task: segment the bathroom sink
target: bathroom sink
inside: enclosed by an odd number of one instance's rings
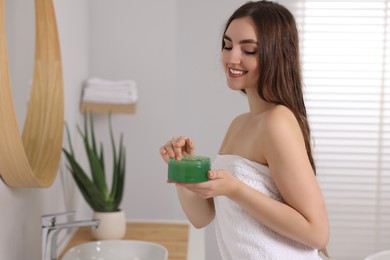
[[[150,242],[137,240],[100,240],[102,241],[97,241],[80,244],[68,250],[62,258],[62,260],[168,260],[168,250],[162,245]]]

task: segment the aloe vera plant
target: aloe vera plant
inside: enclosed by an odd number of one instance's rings
[[[110,137],[112,146],[113,162],[113,171],[112,176],[111,189],[108,188],[108,184],[106,178],[104,159],[103,145],[101,142],[99,152],[97,149],[93,120],[92,116],[86,114],[84,122],[84,130],[83,132],[77,124],[77,129],[83,140],[85,150],[89,162],[91,178],[77,161],[70,136],[68,126],[66,125],[67,134],[69,145],[69,150],[62,148],[68,162],[67,167],[71,173],[81,193],[86,201],[95,212],[110,212],[119,210],[119,206],[122,200],[124,187],[126,158],[125,157],[125,149],[123,145],[123,135],[121,132],[118,150],[116,148],[115,142],[112,129],[111,116],[109,114],[109,123]]]

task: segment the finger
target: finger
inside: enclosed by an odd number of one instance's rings
[[[167,156],[172,158],[175,157],[174,149],[172,141],[168,141],[163,147],[164,148],[167,155]]]
[[[187,138],[183,136],[181,136],[179,137],[173,138],[171,142],[172,143],[173,151],[175,155],[176,160],[181,160],[183,152],[183,150],[185,150],[186,141],[185,141]]]
[[[216,174],[214,171],[209,171],[208,174],[209,179],[211,179],[211,180],[215,178]]]
[[[167,151],[165,147],[166,146],[162,146],[161,148],[160,146],[160,154],[163,159],[167,164],[169,160],[169,156]]]
[[[185,142],[186,146],[185,144],[186,150],[185,148],[186,152],[190,155],[193,155],[195,150],[195,146],[192,140],[193,139],[187,138],[186,137]]]
[[[208,172],[208,176],[210,180],[219,179],[223,178],[223,172],[221,171],[214,171],[211,170]]]

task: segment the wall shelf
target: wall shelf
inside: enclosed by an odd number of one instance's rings
[[[87,112],[92,113],[96,113],[100,114],[112,112],[114,115],[115,113],[120,114],[118,113],[127,114],[134,114],[136,111],[136,104],[119,104],[101,103],[97,103],[81,102],[80,107],[81,112],[85,113]]]

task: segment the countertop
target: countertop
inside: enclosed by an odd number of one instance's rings
[[[149,222],[132,222],[127,222],[127,230],[124,239],[131,240],[140,240],[152,242],[160,244],[166,247],[169,253],[168,260],[186,260],[188,255],[189,241],[189,235],[190,231],[189,224],[183,223],[171,223]],[[62,252],[60,259],[65,252],[76,245],[88,242],[94,241],[91,235],[89,226],[84,228],[79,228],[74,234]]]

